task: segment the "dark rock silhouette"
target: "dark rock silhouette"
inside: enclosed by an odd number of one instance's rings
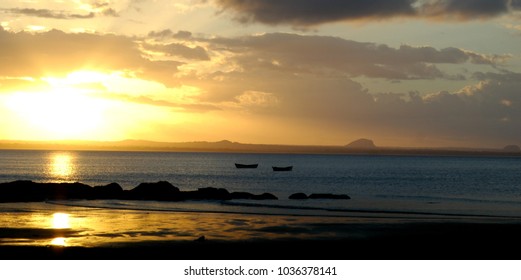
[[[46,188],[31,181],[25,181],[21,180],[12,182],[4,183],[0,185],[0,202],[25,202],[44,201],[46,198]]]
[[[278,200],[278,198],[274,195],[270,193],[265,193],[258,195],[253,194],[246,192],[234,192],[232,193],[231,194],[231,199],[241,199],[260,200]]]
[[[309,195],[309,199],[349,199],[351,198],[347,195],[343,194],[334,194],[324,193],[322,194],[313,194]]]
[[[196,191],[190,191],[182,192],[182,195],[184,199],[200,200],[229,200],[232,198],[230,193],[226,189],[220,188],[206,187],[208,188],[200,188]]]
[[[302,193],[295,193],[291,195],[287,198],[292,199],[308,199],[308,196],[306,194]]]
[[[75,182],[77,183],[47,183],[42,185],[46,188],[46,194],[47,192],[46,199],[49,200],[55,200],[78,199],[94,199],[94,192],[93,188],[87,185],[81,183]]]
[[[257,195],[245,192],[239,192],[229,193],[225,188],[200,188],[195,191],[181,191],[170,183],[165,181],[160,181],[156,183],[142,183],[130,190],[123,190],[119,184],[113,183],[103,186],[92,187],[81,183],[39,183],[21,180],[7,183],[0,183],[0,202],[35,202],[49,200],[88,199],[107,199],[140,200],[175,201],[190,200],[219,200],[242,199],[264,200],[265,199],[278,199],[275,195],[268,193]]]
[[[133,189],[127,192],[128,199],[137,200],[147,200],[170,201],[176,201],[183,200],[179,189],[170,183],[166,181],[160,181],[156,183],[142,183]]]
[[[29,202],[51,200],[78,199],[90,199],[94,198],[94,193],[92,188],[87,185],[79,183],[35,183],[31,181],[25,181],[21,180],[7,183],[0,184],[0,202]]]
[[[274,195],[270,193],[264,193],[260,195],[254,195],[252,199],[257,200],[278,200],[278,198]]]
[[[521,148],[517,145],[508,145],[503,148],[503,151],[508,152],[521,152]]]
[[[375,149],[376,147],[376,146],[372,140],[361,138],[363,139],[359,139],[352,142],[347,145],[346,144],[346,148],[359,149]]]
[[[95,186],[94,189],[94,198],[97,199],[117,199],[122,197],[123,195],[123,190],[121,186],[117,183],[110,183],[110,184],[103,186]]]
[[[253,199],[254,196],[256,196],[252,194],[247,192],[232,192],[231,194],[231,198],[234,199]]]

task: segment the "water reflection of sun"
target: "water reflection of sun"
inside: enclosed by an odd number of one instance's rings
[[[57,229],[63,229],[70,228],[69,218],[69,214],[61,213],[55,213],[53,214],[52,223],[52,228]]]
[[[65,153],[61,153],[59,154],[53,154],[51,158],[50,173],[53,177],[66,178],[70,177],[74,172],[73,158],[72,155]]]
[[[69,214],[63,213],[54,213],[51,220],[53,230],[54,229],[67,229],[71,227],[70,225],[69,218]],[[62,237],[56,237],[51,240],[50,244],[56,246],[66,246],[66,238]]]
[[[62,237],[59,237],[55,238],[51,241],[51,245],[60,246],[64,246],[68,245],[66,243],[66,239]]]

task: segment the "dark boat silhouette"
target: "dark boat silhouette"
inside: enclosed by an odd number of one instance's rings
[[[293,167],[294,166],[290,166],[282,167],[272,166],[273,171],[292,171]]]
[[[247,168],[257,168],[258,166],[258,164],[243,164],[235,163],[236,168],[242,169]]]

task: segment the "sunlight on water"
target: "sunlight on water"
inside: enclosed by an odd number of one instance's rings
[[[51,244],[51,245],[58,246],[64,246],[68,245],[66,243],[66,239],[62,237],[60,237],[52,239]]]
[[[71,228],[69,216],[69,214],[63,213],[54,213],[52,216],[51,222],[53,230],[54,229],[67,229]],[[61,237],[56,237],[51,240],[50,244],[56,246],[67,246],[67,240],[65,237],[59,236]]]
[[[64,213],[54,213],[52,219],[52,228],[57,229],[63,229],[70,228],[69,217],[69,215]]]
[[[56,177],[66,179],[72,176],[74,172],[74,169],[73,156],[69,154],[65,153],[62,153],[58,154],[53,154],[51,158],[50,171],[49,173],[54,177]]]

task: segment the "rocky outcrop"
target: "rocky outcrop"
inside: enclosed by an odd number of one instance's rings
[[[350,199],[349,195],[344,194],[340,194],[320,193],[315,193],[308,196],[306,194],[302,193],[294,193],[287,198],[292,199],[298,200],[311,199]]]
[[[133,200],[146,200],[169,201],[178,201],[183,199],[178,188],[174,186],[170,183],[166,181],[160,181],[156,183],[142,183],[130,191],[126,192],[125,198]]]
[[[376,146],[372,140],[363,138],[354,141],[345,146],[347,147],[345,148],[356,149],[375,149],[376,147]]]
[[[278,198],[274,195],[270,193],[264,193],[259,195],[253,194],[246,192],[235,192],[231,193],[231,198],[234,199],[241,199],[260,200],[278,200]]]
[[[107,199],[140,200],[172,201],[193,200],[219,200],[242,199],[262,200],[271,199],[278,199],[275,195],[268,193],[258,195],[245,192],[237,192],[231,193],[227,190],[223,188],[200,188],[195,191],[181,191],[169,182],[161,181],[154,183],[142,183],[130,190],[123,190],[119,184],[113,183],[103,186],[97,186],[93,187],[80,183],[38,183],[30,181],[16,181],[7,183],[0,183],[0,202],[34,202],[50,200],[85,199]]]
[[[94,193],[92,187],[79,183],[35,183],[31,181],[15,181],[12,182],[0,184],[0,202],[29,202],[51,200],[76,199],[90,199],[94,198]]]
[[[117,183],[110,183],[110,184],[103,186],[95,186],[94,189],[94,198],[99,199],[117,199],[122,197],[123,195],[123,190],[121,186]]]
[[[287,198],[292,199],[300,200],[303,199],[308,199],[308,196],[306,194],[302,193],[295,193],[291,195]]]
[[[350,199],[350,197],[348,195],[344,194],[334,194],[324,193],[321,193],[317,194],[313,194],[309,195],[309,199]]]
[[[200,188],[196,191],[190,191],[182,192],[182,197],[187,200],[228,200],[232,199],[231,195],[227,190],[223,188],[218,188],[208,187],[206,188]]]
[[[274,195],[270,193],[264,193],[260,195],[254,195],[252,198],[252,199],[257,200],[278,200],[278,198]]]
[[[517,145],[508,145],[503,148],[503,151],[508,152],[521,152],[521,148]]]

